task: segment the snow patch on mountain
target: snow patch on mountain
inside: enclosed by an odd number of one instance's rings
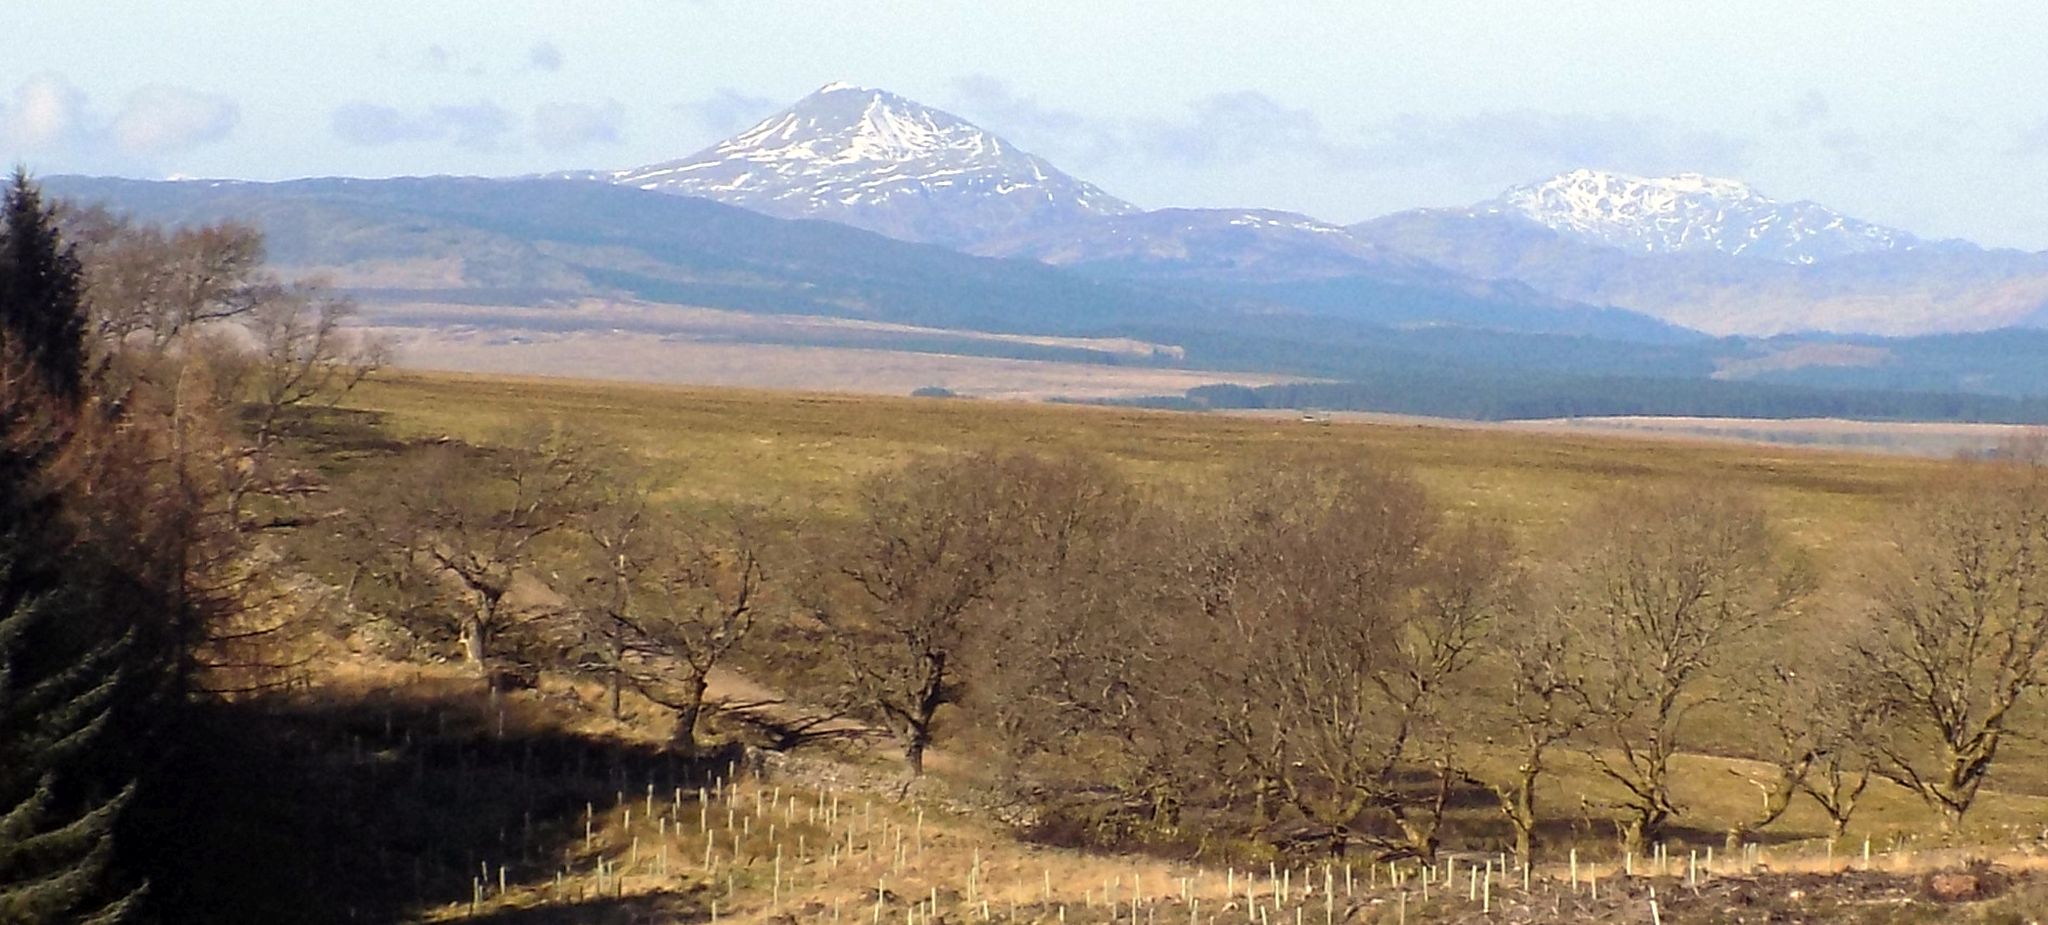
[[[723,142],[680,160],[595,174],[593,178],[649,190],[703,197],[781,217],[829,219],[906,239],[960,246],[1070,219],[1135,213],[1135,207],[958,117],[878,89],[834,82]]]
[[[1802,265],[1849,254],[1917,249],[1930,245],[1909,233],[1852,218],[1810,201],[1786,202],[1767,197],[1741,181],[1688,173],[1659,179],[1582,168],[1536,184],[1516,187],[1473,211],[1520,216],[1568,236],[1626,250],[1655,254],[1709,252]]]

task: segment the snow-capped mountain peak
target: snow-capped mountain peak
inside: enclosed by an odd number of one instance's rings
[[[1476,211],[1517,215],[1566,235],[1621,249],[1650,253],[1679,253],[1709,251],[1777,262],[1806,263],[1848,254],[1916,248],[1924,243],[1906,232],[1858,220],[1809,201],[1787,202],[1771,199],[1742,181],[1691,173],[1655,178],[1581,168],[1538,183],[1513,188]]]
[[[1072,217],[1126,214],[1136,209],[957,116],[875,88],[835,82],[717,145],[680,160],[599,174],[598,178],[645,189],[709,198],[782,217],[829,219],[906,239],[960,246]]]

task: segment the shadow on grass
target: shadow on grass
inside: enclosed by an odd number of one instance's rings
[[[544,907],[486,910],[467,920],[490,925],[639,925],[643,923],[682,923],[708,920],[708,912],[699,902],[680,894],[663,893],[623,897],[608,897],[576,902],[555,903]]]
[[[728,754],[689,760],[662,749],[577,734],[531,720],[544,715],[546,704],[509,700],[502,712],[481,689],[413,685],[403,693],[290,695],[199,707],[184,730],[161,789],[152,795],[139,824],[138,863],[153,872],[151,893],[164,921],[232,923],[401,922],[430,907],[468,903],[478,880],[518,887],[552,884],[558,872],[587,872],[594,856],[585,851],[584,815],[653,798],[659,807],[679,798],[694,804],[696,788],[730,768]],[[497,919],[501,921],[635,921],[632,899],[589,902],[589,917]]]

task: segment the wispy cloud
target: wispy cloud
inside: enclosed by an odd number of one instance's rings
[[[1838,167],[1857,172],[1868,172],[1876,167],[1876,159],[1872,144],[1868,137],[1862,133],[1851,129],[1835,129],[1822,134],[1819,140],[1821,147],[1832,154]]]
[[[530,68],[537,70],[551,72],[560,70],[564,63],[564,57],[559,48],[551,42],[541,41],[530,47],[527,54],[527,63]]]
[[[591,104],[561,102],[539,105],[534,112],[533,131],[535,139],[543,148],[553,151],[567,151],[595,144],[618,144],[622,139],[626,108],[615,99]]]
[[[1200,168],[1255,161],[1294,162],[1333,172],[1366,174],[1421,168],[1513,181],[1586,165],[1654,174],[1691,170],[1731,173],[1745,165],[1752,141],[1725,133],[1691,128],[1661,117],[1517,109],[1460,116],[1404,114],[1348,130],[1333,128],[1308,109],[1289,106],[1261,92],[1248,90],[1216,94],[1194,100],[1174,117],[1098,119],[1016,94],[1000,79],[978,75],[955,80],[953,88],[962,115],[1058,160],[1081,164],[1117,162]],[[1810,100],[1801,111],[1815,111]]]
[[[1773,112],[1769,118],[1772,128],[1782,131],[1800,131],[1814,127],[1828,121],[1832,115],[1832,107],[1826,96],[1817,90],[1809,90],[1797,98],[1785,109]]]
[[[2014,155],[2031,157],[2048,156],[2048,117],[2043,117],[2015,131],[2012,144],[2007,152]]]
[[[734,89],[721,87],[708,96],[678,104],[674,108],[676,113],[702,129],[722,135],[728,134],[748,126],[781,108],[781,104],[775,100],[743,93]]]
[[[1016,94],[1006,81],[987,75],[969,75],[952,81],[952,98],[960,116],[991,128],[1027,148],[1045,148],[1041,153],[1081,167],[1097,164],[1122,152],[1127,147],[1119,123],[1091,118],[1077,112],[1043,104],[1036,99]]]
[[[457,147],[477,151],[495,151],[515,126],[516,118],[502,107],[485,99],[469,103],[438,105],[412,111],[365,101],[348,102],[332,111],[329,125],[336,137],[349,145],[378,146],[410,142],[445,141]]]
[[[1660,117],[1623,114],[1557,113],[1532,110],[1513,110],[1450,118],[1407,114],[1367,128],[1364,145],[1341,149],[1355,155],[1362,169],[1434,166],[1479,177],[1504,172],[1532,176],[1581,167],[1593,167],[1653,175],[1692,171],[1728,174],[1742,171],[1754,143],[1740,136],[1688,127]]]
[[[1314,114],[1305,109],[1284,106],[1261,92],[1247,90],[1211,95],[1190,103],[1186,116],[1179,119],[1138,121],[1131,124],[1131,136],[1137,152],[1154,161],[1197,165],[1206,165],[1274,156],[1304,156],[1334,166],[1362,166],[1363,148],[1333,138]]]

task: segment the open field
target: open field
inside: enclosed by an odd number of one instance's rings
[[[1549,534],[1595,494],[1626,479],[1639,485],[1714,479],[1754,491],[1798,541],[1827,558],[1850,562],[1858,546],[1881,541],[1884,521],[1946,465],[1938,460],[1700,440],[1649,439],[1533,428],[1402,422],[1307,424],[1292,416],[1209,415],[1060,405],[715,389],[502,376],[399,373],[368,382],[349,398],[348,406],[386,413],[399,433],[488,439],[524,422],[546,419],[622,444],[672,476],[675,492],[704,501],[731,500],[787,504],[799,510],[841,510],[857,480],[919,453],[1000,446],[1102,453],[1143,483],[1200,485],[1233,468],[1322,454],[1365,454],[1413,469],[1429,487],[1451,502],[1510,521],[1532,541]]]
[[[1184,348],[1121,337],[1079,337],[989,332],[963,328],[941,328],[831,316],[764,313],[650,302],[585,299],[571,303],[536,307],[434,302],[373,302],[364,306],[366,323],[385,326],[442,327],[461,325],[606,332],[627,331],[730,342],[829,344],[860,339],[916,338],[1093,352],[1109,357],[1182,359]]]
[[[1256,386],[1291,381],[1290,377],[1259,373],[1231,373],[939,352],[798,344],[746,343],[649,332],[527,329],[494,325],[488,329],[400,327],[373,327],[366,329],[391,338],[402,365],[483,373],[594,378],[743,388],[804,389],[901,396],[923,387],[940,387],[968,396],[1013,399],[1085,398],[1129,398],[1178,393],[1197,386],[1222,382]],[[1145,346],[1122,340],[1111,346],[1125,352]],[[1090,341],[1090,350],[1100,349],[1102,342]]]
[[[1859,578],[1888,537],[1888,526],[1926,485],[1938,483],[1952,463],[1939,459],[1710,440],[1498,425],[1465,426],[1407,421],[1305,423],[1294,416],[1250,417],[1047,404],[711,389],[519,377],[407,373],[382,376],[350,395],[349,406],[383,413],[396,433],[414,438],[444,435],[488,442],[532,421],[548,421],[621,446],[650,464],[673,497],[704,505],[740,502],[768,505],[797,518],[833,517],[847,510],[859,480],[921,453],[995,447],[1102,454],[1143,484],[1200,488],[1237,466],[1284,465],[1289,459],[1361,455],[1410,468],[1427,487],[1451,504],[1511,524],[1526,549],[1543,549],[1579,509],[1613,487],[1714,482],[1751,492],[1837,589]],[[2014,741],[1995,775],[2004,788],[2048,797],[2048,752],[2032,741]],[[1918,807],[1900,799],[1898,813],[1878,813],[1900,829],[1917,824]],[[1822,620],[1839,602],[1829,593],[1808,607]],[[1751,785],[1742,783],[1740,800],[1754,799]]]
[[[1766,444],[1800,445],[1934,457],[1990,451],[2016,436],[2036,429],[2017,425],[1947,422],[1871,422],[1830,419],[1801,419],[1775,420],[1726,418],[1633,416],[1629,417],[1593,417],[1516,423],[1512,426],[1573,429],[1631,435],[1704,438]]]

